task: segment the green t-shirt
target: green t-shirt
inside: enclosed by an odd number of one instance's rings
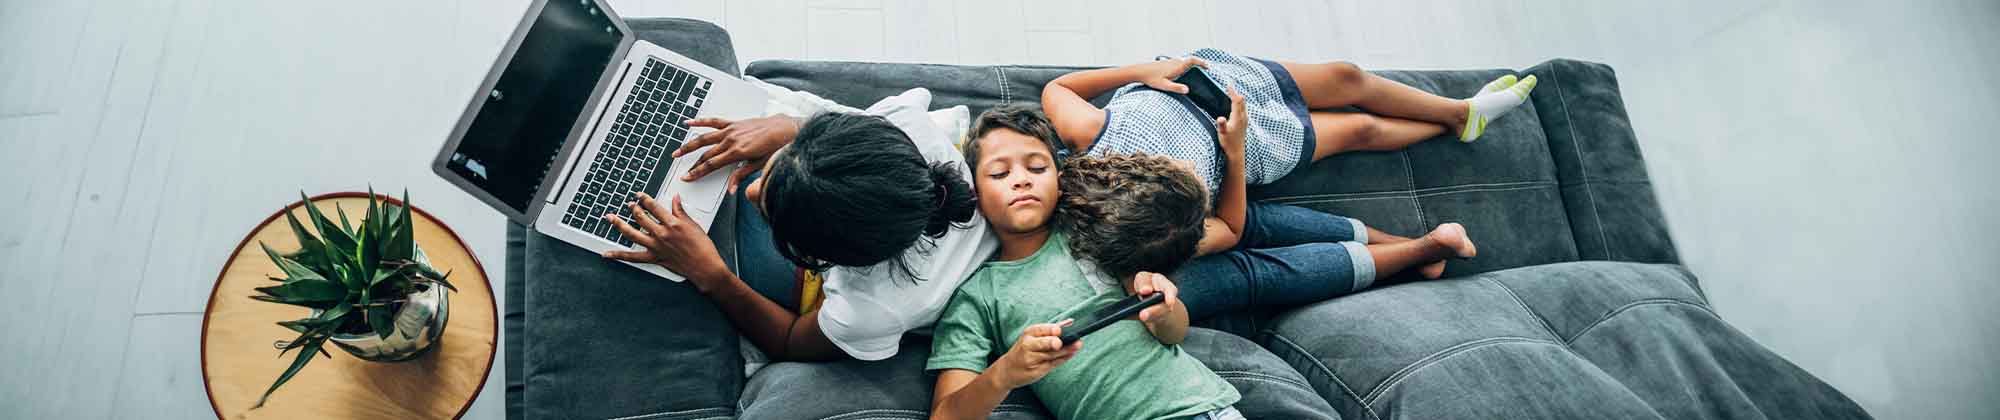
[[[1183,418],[1230,406],[1241,397],[1229,383],[1175,345],[1163,345],[1138,320],[1122,320],[1085,337],[1082,351],[1029,387],[1059,419],[1152,419]],[[933,328],[933,349],[926,370],[960,369],[980,373],[1014,345],[1028,325],[1081,317],[1126,296],[1121,286],[1098,276],[1087,276],[1070,253],[1063,234],[1055,231],[1038,252],[1022,260],[985,262],[958,290]]]

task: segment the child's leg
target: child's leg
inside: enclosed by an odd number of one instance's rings
[[[1316,109],[1347,106],[1357,106],[1373,113],[1443,125],[1454,132],[1465,123],[1468,109],[1467,101],[1441,97],[1365,71],[1353,64],[1345,62],[1335,62],[1311,64],[1279,62],[1293,77],[1309,108]]]
[[[1402,242],[1413,239],[1388,233],[1367,225],[1358,220],[1294,205],[1260,202],[1251,202],[1247,209],[1245,231],[1236,248],[1242,249],[1279,247],[1316,242],[1362,242],[1369,245]]]
[[[1444,132],[1445,127],[1431,123],[1361,113],[1343,112],[1311,112],[1310,117],[1314,128],[1315,146],[1312,158],[1316,161],[1335,154],[1351,151],[1389,151],[1400,150],[1417,143],[1433,138]]]
[[[1355,242],[1319,242],[1272,248],[1238,249],[1194,259],[1168,276],[1179,286],[1179,296],[1189,310],[1190,320],[1201,320],[1211,316],[1254,308],[1283,308],[1311,303],[1357,292],[1372,285],[1377,277],[1366,247]]]
[[[1350,63],[1342,62],[1311,64],[1279,62],[1291,75],[1310,109],[1346,106],[1357,106],[1372,113],[1438,124],[1459,136],[1461,141],[1471,142],[1482,135],[1488,122],[1507,113],[1525,101],[1537,83],[1534,75],[1517,81],[1509,75],[1490,82],[1471,98],[1461,100],[1438,96],[1365,71]]]
[[[1235,249],[1270,248],[1320,242],[1330,243],[1341,242],[1373,242],[1376,231],[1367,227],[1357,220],[1302,207],[1284,204],[1253,202],[1247,208],[1244,230]]]
[[[1403,242],[1369,245],[1367,249],[1372,258],[1377,275],[1377,280],[1409,268],[1421,266],[1423,275],[1427,278],[1437,278],[1442,275],[1445,259],[1453,257],[1468,258],[1476,255],[1476,247],[1464,230],[1458,223],[1445,223],[1423,237]]]
[[[1476,251],[1458,224],[1445,224],[1422,238],[1402,240],[1367,246],[1356,242],[1317,242],[1270,248],[1238,249],[1194,259],[1168,276],[1180,287],[1180,296],[1190,311],[1191,319],[1200,320],[1210,316],[1253,308],[1279,308],[1306,304],[1361,291],[1377,281],[1418,264],[1436,261],[1452,256],[1471,257]]]

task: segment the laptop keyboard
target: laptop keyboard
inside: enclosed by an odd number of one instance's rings
[[[694,117],[708,94],[712,82],[690,72],[649,57],[642,70],[635,74],[636,82],[579,187],[563,219],[564,224],[630,248],[632,242],[601,216],[616,213],[628,222],[632,221],[631,209],[623,204],[634,199],[634,192],[656,192],[665,177],[654,178],[654,171],[668,170],[672,151],[682,145],[687,131],[686,121]]]

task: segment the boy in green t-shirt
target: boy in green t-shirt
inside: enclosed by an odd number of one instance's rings
[[[1028,386],[1059,419],[1241,419],[1231,405],[1241,398],[1232,386],[1177,346],[1187,335],[1189,319],[1175,285],[1162,275],[1194,256],[1202,234],[1208,193],[1190,167],[1166,157],[1141,155],[1080,159],[1058,168],[1054,129],[1032,108],[1002,108],[982,114],[964,146],[983,213],[1002,245],[995,260],[982,265],[958,290],[933,329],[934,344],[926,369],[937,372],[932,418],[986,418],[1011,389]],[[1164,293],[1164,302],[1141,311],[1137,320],[1122,320],[1067,346],[1061,345],[1060,332],[1075,318],[1130,295],[1147,295]],[[1088,256],[1097,264],[1086,266],[1070,251],[1068,232],[1089,228],[1093,238],[1118,238],[1119,256]],[[1241,125],[1220,125],[1224,135],[1241,136]],[[1055,221],[1059,199],[1065,214]]]

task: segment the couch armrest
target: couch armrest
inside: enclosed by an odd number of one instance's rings
[[[716,307],[686,284],[671,282],[611,261],[509,222],[504,319],[508,417],[605,418],[640,416],[665,419],[730,417],[743,380],[736,333]],[[644,18],[627,20],[637,37],[735,75],[739,68],[728,33],[714,24],[690,19]],[[733,205],[725,203],[710,234],[733,267]]]
[[[1679,263],[1679,259],[1658,204],[1612,68],[1603,64],[1558,58],[1530,68],[1523,73],[1537,75],[1542,83],[1532,95],[1557,169],[1557,176],[1579,258],[1586,260],[1608,260],[1653,263]]]

